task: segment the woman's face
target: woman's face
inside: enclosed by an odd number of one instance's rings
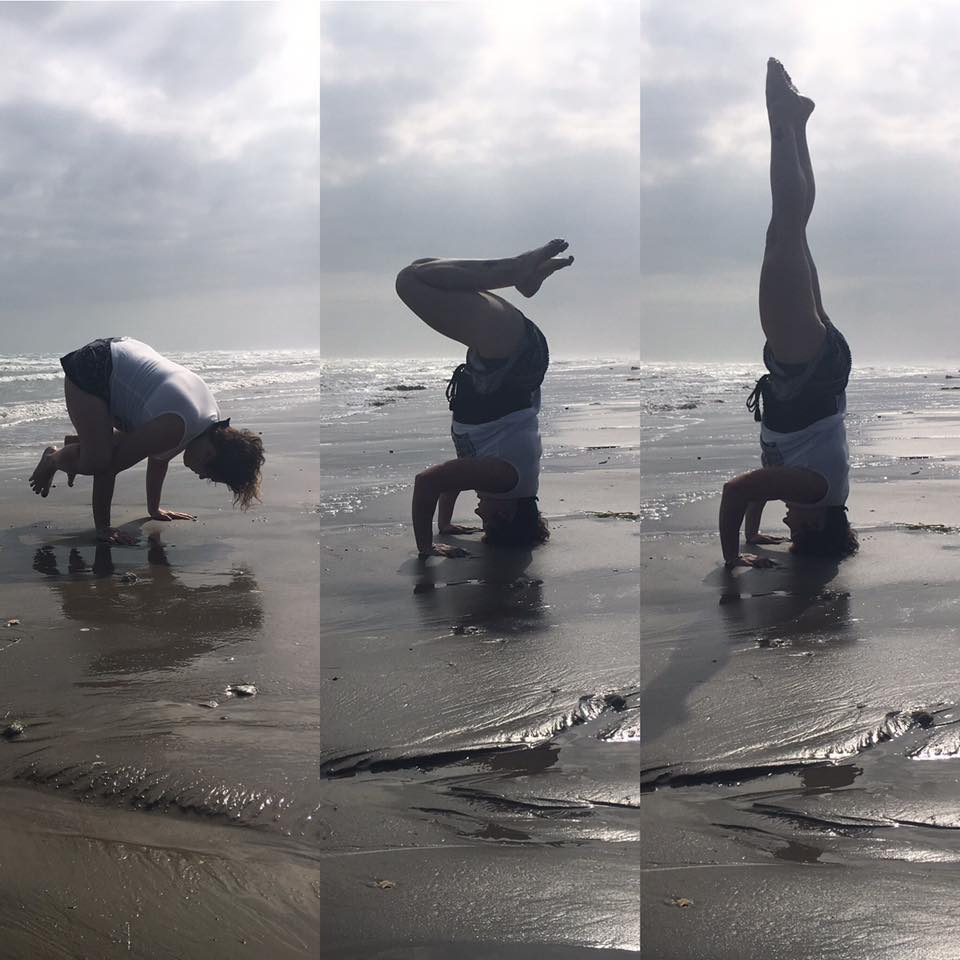
[[[215,457],[216,453],[214,446],[206,436],[197,437],[187,445],[183,453],[183,464],[203,479],[209,478],[207,467]]]
[[[483,521],[483,529],[487,530],[499,523],[508,523],[516,516],[517,504],[516,499],[504,499],[480,497],[474,513]]]
[[[808,507],[793,505],[788,507],[783,521],[793,534],[800,532],[819,532],[823,530],[826,522],[827,508],[823,506]]]

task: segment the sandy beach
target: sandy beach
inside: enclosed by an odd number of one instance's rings
[[[552,527],[552,543],[529,554],[486,550],[477,535],[458,537],[472,557],[418,564],[408,518],[411,481],[418,469],[451,456],[441,378],[425,376],[424,390],[398,391],[390,380],[349,417],[320,421],[309,407],[255,424],[269,447],[263,504],[245,515],[231,510],[222,492],[173,467],[164,501],[199,514],[197,523],[143,523],[142,477],[137,469],[119,478],[113,519],[143,535],[136,548],[97,548],[88,516],[88,485],[58,485],[42,503],[25,486],[26,459],[0,477],[4,530],[0,544],[0,667],[7,682],[0,717],[23,724],[23,734],[0,741],[1,849],[16,869],[0,870],[0,928],[13,956],[442,957],[452,948],[471,958],[616,956],[637,950],[640,936],[638,556],[638,401],[587,396],[583,377],[627,379],[623,364],[560,376],[544,425],[547,453],[541,500]],[[228,687],[255,684],[254,697],[228,695]],[[472,498],[464,495],[457,516],[471,521]]]
[[[861,554],[841,564],[792,560],[785,544],[760,549],[780,564],[776,569],[723,572],[715,530],[718,496],[707,494],[645,526],[642,557],[643,905],[643,947],[658,958],[837,957],[955,957],[960,927],[955,904],[960,875],[957,762],[960,755],[960,650],[957,617],[960,570],[960,413],[943,407],[943,371],[909,379],[910,406],[881,403],[894,394],[885,377],[869,375],[849,388],[852,468],[851,521],[861,534]],[[725,407],[702,408],[701,422],[671,440],[645,448],[645,495],[656,500],[657,477],[691,471],[722,474],[748,468],[750,426],[730,390]],[[786,533],[772,504],[763,529]]]
[[[198,513],[198,522],[144,523],[142,467],[119,477],[113,520],[143,534],[139,546],[109,548],[95,544],[89,513],[89,480],[69,490],[61,477],[46,502],[34,497],[25,483],[29,463],[6,465],[0,484],[0,668],[3,678],[2,724],[22,723],[23,734],[0,741],[0,789],[4,813],[0,823],[0,955],[7,957],[309,957],[319,951],[320,870],[314,814],[321,801],[316,769],[321,671],[317,630],[318,608],[315,413],[255,424],[269,440],[263,504],[245,515],[233,510],[223,490],[201,483],[177,463],[168,476],[165,502]],[[253,684],[254,696],[229,694],[228,687]]]
[[[456,953],[475,958],[616,956],[639,947],[639,903],[638,598],[637,449],[637,406],[555,402],[545,432],[546,455],[540,502],[553,528],[550,545],[525,554],[487,550],[476,535],[450,538],[470,550],[471,558],[418,563],[408,522],[409,488],[378,497],[359,510],[325,519],[321,530],[323,675],[321,705],[322,943],[331,956],[434,958]],[[339,476],[337,455],[366,464],[370,482],[393,470],[410,478],[426,465],[450,457],[448,413],[428,390],[396,404],[380,439],[355,446],[332,442],[325,470]],[[463,496],[456,515],[464,522],[471,520],[472,498]],[[611,376],[623,380],[628,373],[621,364]]]

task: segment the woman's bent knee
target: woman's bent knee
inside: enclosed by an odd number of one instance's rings
[[[94,451],[81,445],[78,455],[77,472],[84,475],[94,475],[109,472],[112,462],[112,451]]]
[[[396,291],[401,300],[409,305],[411,299],[415,297],[417,291],[422,290],[425,285],[418,275],[417,270],[417,265],[431,261],[427,259],[415,261],[400,271],[396,278]]]

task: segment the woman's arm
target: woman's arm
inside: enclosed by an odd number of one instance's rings
[[[116,473],[108,472],[93,475],[92,510],[98,540],[129,544],[135,542],[135,538],[129,535],[113,529],[111,525],[111,509]]]
[[[451,494],[470,489],[481,489],[496,493],[508,492],[516,485],[518,477],[515,468],[505,461],[495,458],[460,458],[429,468],[416,476],[412,502],[412,515],[414,531],[418,552],[421,558],[433,555],[449,555],[451,549],[445,544],[433,544],[433,519],[439,501],[444,494]]]
[[[196,520],[196,517],[190,514],[181,512],[161,509],[160,505],[163,483],[167,472],[169,461],[165,460],[158,460],[151,457],[147,459],[146,482],[146,497],[149,516],[154,520],[167,521],[182,519]]]
[[[109,471],[94,475],[92,505],[98,539],[109,542],[129,544],[136,542],[136,538],[111,527],[111,509],[116,475],[139,462],[146,457],[158,454],[177,447],[183,438],[184,426],[181,418],[173,414],[164,414],[128,433],[115,434],[114,452]],[[151,480],[148,467],[148,506],[150,505],[151,489]],[[160,482],[156,490],[158,503],[162,480],[160,476]]]
[[[827,482],[821,475],[803,468],[775,467],[755,470],[735,478],[724,485],[719,514],[719,530],[724,561],[729,568],[735,565],[757,565],[755,556],[740,554],[740,529],[752,504],[760,504],[760,508],[748,520],[747,535],[758,533],[748,525],[755,521],[757,528],[763,504],[769,500],[785,500],[803,503],[815,503],[827,494]]]
[[[439,496],[437,517],[438,527],[441,533],[445,531],[451,524],[456,502],[460,491],[445,491]]]
[[[747,543],[753,545],[763,545],[784,543],[789,538],[780,536],[761,534],[760,529],[763,510],[765,505],[765,501],[751,501],[748,505],[744,520],[744,537]]]
[[[745,513],[744,522],[744,535],[747,542],[751,544],[759,532],[765,501],[751,501],[748,505]]]
[[[148,512],[152,518],[159,513],[161,495],[164,481],[168,467],[168,461],[149,458],[147,462],[146,477],[146,497]]]
[[[437,510],[437,524],[440,534],[468,534],[477,532],[480,528],[476,526],[454,524],[452,520],[459,491],[446,491],[440,495]]]

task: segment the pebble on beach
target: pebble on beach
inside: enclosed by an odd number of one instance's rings
[[[24,733],[25,727],[20,721],[14,721],[7,726],[3,731],[2,735],[7,739],[12,739],[20,736]]]

